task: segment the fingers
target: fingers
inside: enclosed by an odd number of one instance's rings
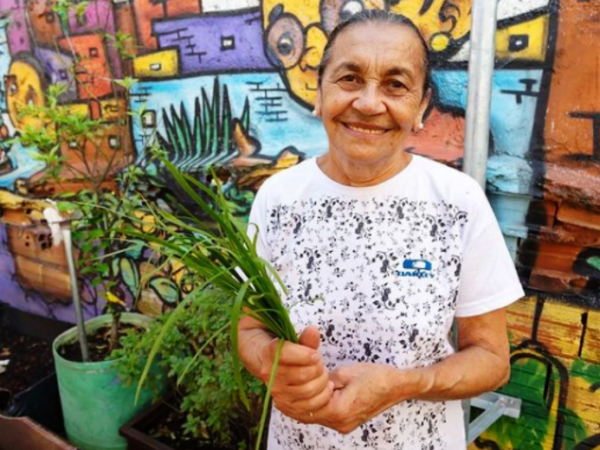
[[[301,345],[303,345],[313,349],[317,350],[320,344],[320,331],[318,327],[313,325],[304,329],[299,339]]]
[[[321,360],[320,356],[315,349],[302,345],[289,342],[285,342],[280,356],[279,363],[281,365],[287,365],[302,366],[313,365],[317,363]],[[266,356],[266,360],[274,361],[277,351],[279,341],[276,338],[265,347]]]
[[[330,380],[334,383],[335,389],[342,389],[349,383],[351,379],[349,377],[345,372],[345,368],[343,367],[337,369],[330,372],[329,376]]]
[[[272,394],[275,396],[280,396],[288,398],[295,401],[308,399],[317,395],[329,387],[329,384],[334,385],[329,380],[328,374],[325,370],[321,375],[301,384],[290,384],[278,383],[273,386]]]
[[[285,396],[274,396],[273,398],[275,405],[283,414],[306,423],[314,422],[318,416],[318,411],[326,407],[332,397],[334,390],[332,383],[327,382],[324,389],[323,389],[315,395],[308,398],[298,399],[292,400]]]

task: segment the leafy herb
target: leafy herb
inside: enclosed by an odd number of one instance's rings
[[[180,230],[180,232],[172,232],[163,238],[129,229],[123,232],[129,236],[151,244],[167,257],[180,261],[204,282],[178,305],[168,319],[151,349],[145,369],[138,386],[138,393],[144,381],[153,361],[170,329],[175,326],[188,305],[209,288],[211,293],[217,291],[231,306],[229,317],[233,374],[238,384],[241,400],[246,407],[250,407],[244,388],[240,361],[238,355],[238,324],[241,317],[246,314],[262,323],[269,332],[280,339],[298,343],[298,337],[289,317],[288,311],[281,301],[280,292],[287,295],[287,291],[275,269],[256,253],[256,240],[252,240],[246,235],[245,225],[234,216],[223,194],[219,180],[213,173],[215,192],[191,176],[183,174],[168,160],[163,159],[163,163],[182,189],[196,205],[198,209],[212,221],[213,225],[209,225],[183,206],[176,214],[154,208],[155,220],[159,227]],[[263,431],[266,418],[264,413],[259,429],[259,441]],[[277,365],[274,364],[268,390],[270,391]]]

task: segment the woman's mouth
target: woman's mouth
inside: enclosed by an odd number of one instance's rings
[[[388,130],[384,128],[374,127],[368,127],[364,125],[355,125],[347,123],[344,123],[345,126],[352,131],[354,131],[360,133],[374,135],[379,135],[383,134]]]

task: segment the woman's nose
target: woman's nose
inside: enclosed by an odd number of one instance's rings
[[[371,84],[365,84],[357,93],[357,98],[353,101],[353,106],[356,110],[365,115],[376,115],[385,112],[386,108],[380,93],[376,86]]]

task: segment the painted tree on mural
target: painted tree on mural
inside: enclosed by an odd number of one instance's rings
[[[129,1],[92,0],[77,13],[57,15],[53,0],[0,0],[0,72],[4,81],[0,93],[0,184],[4,223],[19,223],[6,204],[23,205],[8,194],[31,197],[30,189],[48,170],[31,149],[9,140],[24,126],[36,124],[36,119],[19,115],[19,104],[46,104],[48,87],[64,81],[71,88],[62,94],[60,103],[93,119],[109,117],[116,109],[127,110],[134,119],[125,129],[138,165],[147,158],[145,143],[151,135],[177,166],[200,177],[207,164],[220,164],[228,197],[237,203],[240,216],[246,214],[255,191],[270,174],[325,152],[326,138],[319,121],[310,115],[317,88],[317,69],[328,35],[338,22],[365,8],[388,9],[411,18],[419,27],[432,51],[434,94],[423,133],[407,142],[409,150],[457,167],[461,166],[464,136],[471,0],[263,0]],[[571,0],[498,0],[497,67],[493,81],[488,192],[521,276],[533,296],[509,309],[514,377],[504,392],[524,398],[524,416],[516,422],[506,418],[482,436],[476,448],[521,448],[568,449],[599,448],[600,416],[595,405],[600,404],[600,315],[600,181],[599,90],[590,80],[597,79],[598,2]],[[0,225],[2,301],[39,314],[69,320],[68,289],[40,281],[25,285],[17,267],[42,265],[58,278],[65,271],[58,254],[41,235],[27,234],[28,248],[9,225]],[[156,313],[177,300],[186,270],[168,265],[145,284],[139,281],[160,266],[140,250],[131,250],[110,266],[128,292],[145,288],[144,312]],[[111,103],[113,86],[106,79],[122,79],[127,76],[137,79],[126,105]],[[161,178],[160,166],[148,165],[148,177]],[[50,294],[63,295],[65,301],[48,301]],[[97,313],[96,304],[87,314]]]

